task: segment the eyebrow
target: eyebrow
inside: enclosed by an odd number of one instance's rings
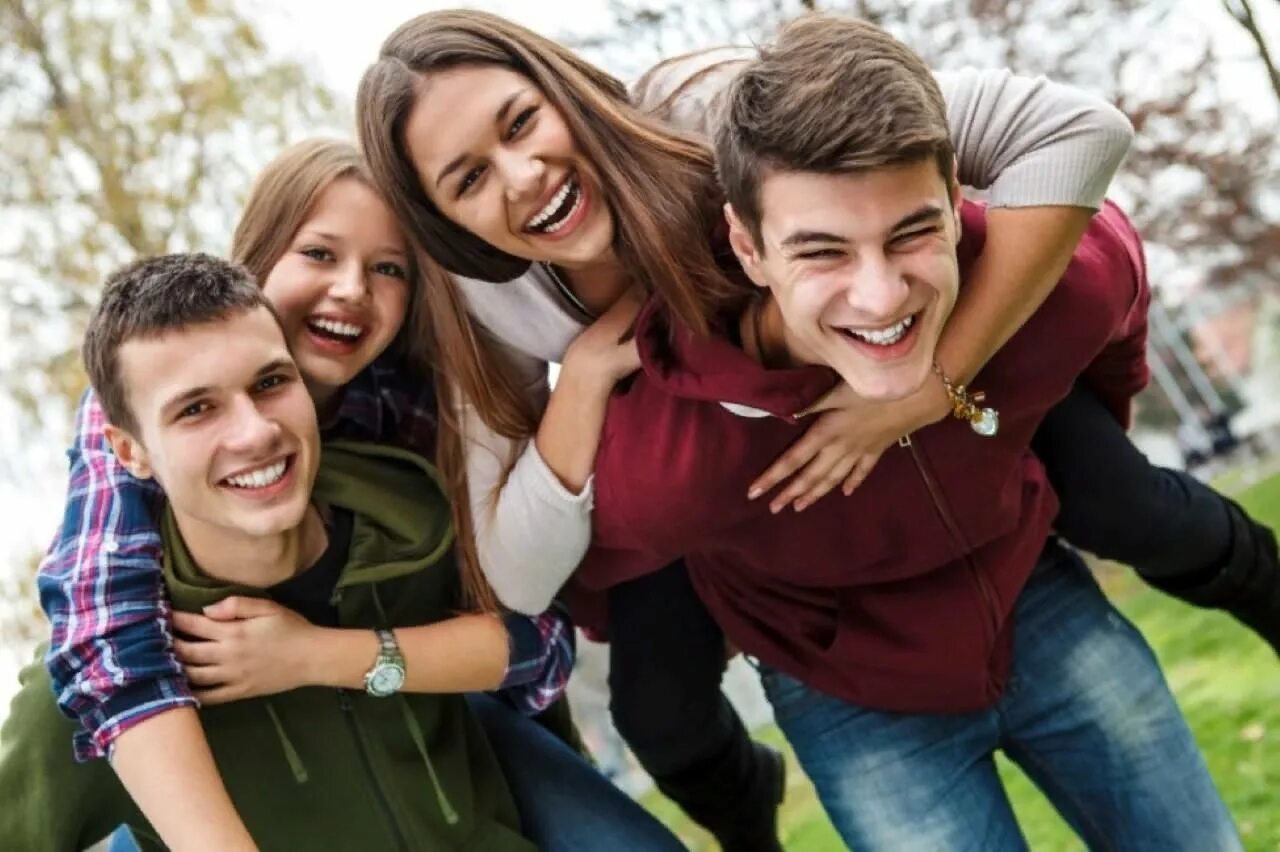
[[[160,410],[166,413],[209,394],[216,389],[212,386],[204,385],[188,389],[177,394],[164,403]],[[296,364],[291,358],[280,357],[269,362],[257,370],[254,376],[255,380],[277,371],[285,371],[296,375],[298,372]]]
[[[513,105],[519,97],[525,93],[526,89],[522,88],[508,95],[499,107],[495,115],[495,123],[502,123]],[[439,173],[434,186],[439,187],[446,177],[459,168],[466,160],[469,154],[463,153],[449,162]]]
[[[301,234],[313,236],[325,241],[337,243],[343,242],[342,236],[328,232],[316,230],[312,230],[308,231],[304,230]],[[409,256],[405,250],[391,246],[382,246],[376,249],[376,253],[392,254],[404,257]]]
[[[780,242],[780,246],[786,248],[815,243],[847,245],[850,241],[845,237],[828,232],[811,230],[800,230],[791,233]],[[933,203],[929,203],[903,217],[888,230],[892,233],[934,219],[941,215],[941,207]]]
[[[285,357],[281,357],[272,360],[259,369],[255,374],[254,378],[257,379],[274,372],[283,371],[297,374],[298,370],[296,363],[291,358]]]
[[[794,231],[779,243],[783,247],[792,247],[810,243],[830,243],[845,244],[849,242],[846,238],[826,232],[808,230]]]
[[[890,230],[891,233],[938,218],[942,213],[942,208],[934,203],[928,203],[899,220]]]

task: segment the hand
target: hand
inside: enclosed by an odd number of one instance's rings
[[[610,389],[621,379],[640,368],[638,349],[632,332],[636,317],[645,300],[644,294],[632,287],[622,295],[615,304],[582,332],[567,348],[562,367],[562,375],[589,376]]]
[[[945,393],[938,382],[930,380],[913,396],[891,402],[871,402],[857,396],[843,381],[807,411],[816,418],[803,435],[770,466],[749,488],[748,499],[757,499],[793,474],[791,482],[770,501],[770,511],[776,514],[792,503],[796,511],[802,511],[842,483],[842,492],[848,497],[864,481],[888,446],[913,431],[941,419],[948,410]]]
[[[319,629],[297,613],[270,600],[247,597],[230,597],[204,609],[204,615],[179,612],[173,614],[175,629],[195,640],[175,639],[175,653],[184,666],[197,698],[203,704],[215,704],[282,692],[306,685],[309,640]]]

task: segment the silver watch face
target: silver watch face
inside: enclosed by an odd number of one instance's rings
[[[405,680],[405,669],[395,663],[379,663],[369,675],[367,685],[367,691],[373,696],[389,696],[400,690]]]

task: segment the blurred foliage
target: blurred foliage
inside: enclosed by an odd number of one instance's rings
[[[0,394],[17,401],[27,431],[64,446],[70,422],[69,403],[85,386],[76,346],[101,280],[110,269],[134,256],[194,249],[223,252],[253,174],[301,131],[337,126],[337,99],[299,63],[273,56],[236,0],[0,0],[0,146],[0,336]],[[34,564],[0,574],[0,643],[18,648],[46,630],[33,601]],[[4,466],[6,476],[44,475],[27,454],[14,447]]]
[[[133,256],[190,249],[223,250],[251,175],[301,127],[332,124],[336,99],[298,63],[271,56],[256,27],[242,16],[235,0],[0,0],[0,133],[6,138],[1,154],[0,304],[8,340],[24,341],[0,388],[32,407],[37,399],[74,393],[84,385],[73,349],[104,272]]]

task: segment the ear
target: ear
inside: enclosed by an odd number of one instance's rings
[[[762,270],[762,256],[750,232],[738,217],[731,204],[726,202],[724,206],[724,214],[729,226],[729,239],[730,245],[740,264],[753,283],[760,287],[769,286]]]
[[[104,428],[104,434],[118,460],[137,479],[150,479],[153,475],[146,451],[142,444],[128,432],[112,424],[107,424]]]

